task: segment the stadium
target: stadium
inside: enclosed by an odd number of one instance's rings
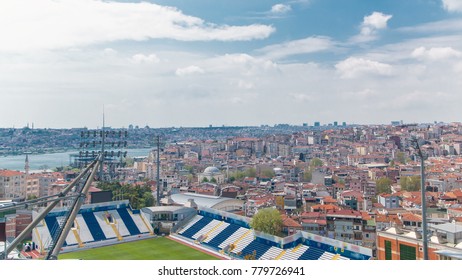
[[[235,199],[194,194],[178,194],[169,198],[174,203],[168,206],[146,207],[138,210],[131,207],[128,200],[84,204],[84,199],[87,193],[100,164],[100,155],[62,191],[54,195],[1,207],[2,211],[24,207],[28,207],[32,204],[39,206],[32,211],[33,220],[9,245],[5,243],[3,257],[8,257],[28,234],[32,234],[32,241],[25,246],[29,252],[17,255],[18,259],[23,256],[55,260],[69,253],[75,253],[69,258],[91,259],[208,259],[212,256],[218,259],[275,260],[367,260],[372,258],[372,250],[348,243],[301,231],[286,237],[279,237],[256,231],[250,227],[250,219],[233,213],[242,209],[242,201]],[[61,200],[63,208],[56,207]],[[150,252],[160,253],[155,255]]]
[[[230,212],[198,206],[197,209],[183,206],[165,206],[144,208],[140,210],[131,209],[128,201],[116,201],[82,206],[66,239],[60,253],[60,258],[97,259],[243,259],[270,260],[369,260],[373,254],[370,249],[308,233],[302,232],[283,238],[255,231],[249,227],[250,219]],[[48,248],[53,242],[53,237],[65,217],[65,210],[55,209],[46,215],[44,219],[33,230],[32,241],[41,255],[45,254]],[[178,251],[174,254],[155,256],[147,254],[135,254],[141,251],[147,252],[152,251]],[[87,257],[98,250],[111,251],[98,257]],[[188,255],[191,250],[202,253],[198,255]],[[160,249],[164,245],[166,249]]]

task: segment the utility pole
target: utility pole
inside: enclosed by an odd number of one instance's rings
[[[415,143],[418,154],[420,158],[420,162],[421,182],[421,196],[422,218],[422,230],[423,254],[423,258],[424,260],[428,260],[428,248],[427,225],[426,205],[425,184],[425,169],[424,163],[425,159],[420,146],[417,140],[418,139],[413,139],[414,143]]]
[[[105,121],[104,106],[103,108],[103,123],[101,133],[102,133],[101,138],[101,157],[99,175],[99,180],[101,183],[105,180],[103,178],[104,172],[104,161],[105,157],[104,153],[105,147]]]
[[[157,194],[157,206],[160,206],[160,191],[161,187],[160,182],[160,137],[158,134],[156,143],[157,147],[156,166],[156,176]]]

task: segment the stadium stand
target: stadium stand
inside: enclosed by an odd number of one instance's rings
[[[211,240],[229,226],[229,223],[222,221],[215,227],[206,234],[204,239],[203,240],[204,243]]]
[[[238,238],[233,244],[234,245],[234,249],[230,252],[240,255],[238,254],[241,254],[242,250],[252,242],[254,238],[254,235],[253,230],[247,229],[246,230],[243,235]]]
[[[104,240],[106,239],[106,235],[104,234],[103,230],[100,225],[100,224],[95,216],[93,212],[84,212],[86,213],[82,213],[82,218],[83,217],[93,237],[94,241],[99,241]],[[105,229],[108,234],[112,234],[106,229]],[[109,230],[111,230],[110,227]]]
[[[281,257],[278,259],[285,260],[295,260],[299,258],[308,248],[308,246],[301,244],[300,244],[294,248],[292,248],[285,250],[285,254]]]
[[[202,236],[206,234],[210,231],[214,229],[215,227],[219,226],[219,225],[221,222],[217,220],[213,220],[213,218],[209,223],[202,228],[192,236],[193,239],[197,239]]]
[[[94,247],[96,243],[108,240],[121,240],[126,237],[134,236],[149,235],[153,232],[148,222],[144,222],[140,212],[133,213],[127,201],[119,201],[115,202],[111,202],[83,205],[75,219],[74,224],[66,238],[63,248],[70,247],[84,247],[88,244],[92,244],[91,247]],[[46,250],[52,241],[53,235],[58,229],[59,221],[64,219],[65,211],[62,209],[56,209],[48,214],[44,219],[44,222],[37,225],[33,232],[33,241],[40,246],[41,251]]]
[[[234,244],[237,240],[247,232],[248,232],[248,229],[240,227],[235,232],[219,245],[219,248],[223,248],[227,246],[228,245]]]
[[[252,242],[248,244],[245,248],[243,248],[241,252],[241,256],[244,256],[251,255],[255,254],[254,258],[256,259],[260,259],[272,246],[262,243],[256,240],[253,240]]]
[[[182,233],[180,234],[182,235],[189,238],[193,238],[193,234],[194,235],[199,231],[202,229],[212,221],[214,219],[207,217],[203,217],[200,219],[190,227]]]
[[[81,239],[83,243],[93,242],[95,241],[87,225],[84,220],[83,216],[80,214],[79,213],[76,217],[76,224],[79,226],[78,231],[80,238]]]
[[[317,260],[323,255],[324,251],[320,249],[312,247],[310,247],[297,259],[300,260]]]
[[[235,258],[252,258],[264,260],[364,260],[370,259],[372,255],[372,250],[366,248],[346,243],[309,233],[300,232],[292,236],[286,238],[282,238],[256,232],[248,227],[249,222],[248,218],[221,211],[214,209],[200,208],[197,215],[190,219],[177,233],[181,238],[190,240],[199,244],[205,248],[212,249]]]
[[[149,228],[148,224],[143,221],[142,213],[137,214],[129,213],[130,216],[134,222],[140,233],[152,233],[152,229]]]
[[[218,246],[235,233],[241,227],[237,225],[233,224],[226,223],[227,227],[225,228],[214,237],[210,237],[208,241],[206,239],[205,243],[212,247],[219,249],[223,248]]]
[[[120,208],[122,209],[117,209],[117,212],[123,221],[124,225],[125,225],[129,232],[129,234],[124,234],[127,235],[137,235],[141,233],[139,228],[137,226],[133,220],[132,216],[128,213],[127,208]],[[122,234],[123,236],[125,235],[123,234]]]
[[[284,252],[284,250],[280,248],[272,246],[271,246],[269,250],[264,253],[259,259],[264,260],[273,260],[277,259],[279,255],[281,255],[282,252]]]

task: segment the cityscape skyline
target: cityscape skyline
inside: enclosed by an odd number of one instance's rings
[[[395,1],[368,2],[355,0],[345,1],[294,0],[288,1],[235,1],[233,6],[208,0],[189,1],[133,1],[23,0],[0,4],[0,34],[4,39],[0,49],[0,82],[3,107],[0,117],[0,127],[23,127],[30,122],[41,128],[101,127],[103,106],[111,127],[125,127],[132,123],[140,126],[165,127],[248,126],[282,124],[300,125],[317,121],[324,123],[340,122],[364,124],[386,124],[394,120],[405,120],[412,123],[454,122],[462,98],[457,90],[462,84],[460,77],[462,70],[462,4],[457,0]]]

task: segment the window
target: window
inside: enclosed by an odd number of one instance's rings
[[[416,248],[402,244],[400,244],[400,260],[416,260]]]
[[[385,240],[385,245],[384,243],[385,251],[385,260],[392,260],[392,248],[391,241],[389,241]]]

